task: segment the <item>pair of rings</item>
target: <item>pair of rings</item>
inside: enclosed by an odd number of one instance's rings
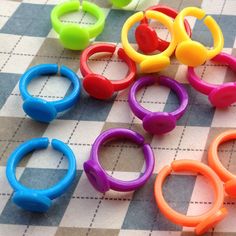
[[[17,179],[15,174],[16,168],[19,163],[26,155],[35,150],[39,150],[47,148],[49,144],[49,139],[44,137],[42,138],[35,138],[27,141],[22,144],[16,148],[10,156],[7,163],[6,171],[6,175],[8,180],[14,191],[12,198],[13,202],[20,207],[26,210],[36,212],[45,212],[49,209],[52,204],[52,200],[58,197],[64,193],[69,187],[72,183],[76,175],[76,160],[72,150],[66,144],[59,140],[55,139],[51,140],[51,145],[53,149],[62,153],[68,160],[68,170],[65,176],[58,183],[51,187],[47,189],[31,189],[21,184]]]
[[[54,7],[51,13],[51,20],[53,29],[59,34],[60,41],[64,48],[75,50],[82,50],[86,48],[89,44],[90,40],[96,37],[101,34],[104,28],[105,22],[105,16],[103,10],[95,4],[87,1],[83,1],[80,7],[80,1],[69,1],[60,4]],[[68,13],[80,10],[84,11],[82,12],[87,12],[93,16],[97,19],[97,23],[85,27],[78,24],[72,23],[62,23],[59,18]]]
[[[180,160],[172,162],[171,166],[165,166],[159,173],[156,179],[154,188],[155,198],[158,206],[161,211],[168,219],[177,224],[184,226],[191,227],[195,227],[195,233],[199,235],[205,233],[211,228],[224,219],[227,214],[227,209],[223,207],[223,203],[225,195],[225,193],[231,197],[236,197],[236,176],[226,169],[222,164],[219,159],[218,153],[217,153],[219,145],[228,141],[236,139],[236,130],[229,130],[218,135],[211,143],[208,152],[208,160],[209,166],[206,165],[198,161],[188,160]],[[164,184],[166,177],[171,174],[172,171],[177,172],[187,171],[191,171],[199,173],[208,178],[213,187],[215,194],[215,200],[211,209],[207,212],[199,216],[186,216],[177,212],[171,208],[165,200],[163,195],[162,188]]]
[[[109,53],[113,54],[117,48],[114,44],[102,43],[98,43],[93,45],[92,45],[85,49],[82,54],[80,60],[80,70],[84,78],[83,82],[83,86],[86,92],[91,96],[98,99],[107,99],[111,98],[114,92],[122,90],[126,88],[133,83],[136,75],[136,66],[135,62],[130,59],[127,55],[122,48],[119,48],[117,52],[119,59],[123,60],[127,65],[129,70],[125,78],[121,80],[110,80],[107,78],[105,76],[93,73],[88,66],[87,62],[90,57],[97,53]]]
[[[193,67],[188,67],[188,70],[187,75],[189,83],[198,91],[206,95],[208,95],[208,98],[212,106],[219,108],[224,108],[229,106],[235,102],[236,102],[236,82],[230,82],[220,85],[211,84],[204,81],[196,75],[196,74]],[[224,53],[220,53],[212,59],[212,61],[226,64],[228,66],[234,71],[236,72],[236,58],[231,55]]]
[[[143,136],[133,131],[126,129],[119,128],[107,130],[98,136],[93,145],[91,150],[90,159],[84,163],[84,170],[90,182],[95,189],[103,193],[111,189],[118,191],[132,191],[137,189],[145,184],[151,176],[153,172],[155,161],[154,155],[149,144],[146,144]],[[14,191],[12,199],[15,204],[26,210],[36,212],[46,212],[52,204],[52,200],[63,194],[69,187],[72,183],[76,175],[76,160],[72,150],[64,143],[54,138],[51,143],[52,148],[62,153],[68,160],[68,171],[62,180],[50,188],[41,190],[31,189],[22,185],[16,178],[15,173],[16,168],[19,163],[26,155],[35,150],[39,150],[47,148],[49,144],[49,138],[36,138],[26,141],[15,149],[8,159],[6,171],[7,178]],[[146,165],[145,171],[138,179],[130,181],[124,181],[116,179],[105,172],[99,162],[98,152],[102,144],[110,140],[117,138],[128,139],[141,146],[143,151]]]
[[[146,54],[151,53],[157,50],[162,52],[163,51],[167,49],[170,43],[170,42],[164,40],[160,38],[154,28],[149,25],[148,20],[145,16],[141,21],[139,25],[135,30],[135,38],[137,43],[140,50]],[[164,14],[173,19],[175,19],[178,14],[178,12],[174,9],[164,5],[154,5],[156,6],[152,6],[146,10],[151,10],[163,13]],[[191,28],[187,20],[184,20],[184,25],[187,33],[191,38],[192,32]]]
[[[163,76],[157,77],[159,78],[148,76],[150,77],[145,77],[141,78],[134,83],[131,88],[129,92],[128,102],[131,109],[134,114],[141,120],[143,124],[143,128],[148,132],[152,134],[164,134],[174,129],[176,125],[177,120],[181,118],[185,112],[188,104],[188,96],[187,92],[183,86],[178,82],[170,78]],[[149,111],[140,105],[136,98],[137,92],[143,87],[152,85],[157,82],[159,85],[168,87],[177,94],[180,103],[179,108],[174,111],[169,113],[167,112],[153,112]]]
[[[178,14],[173,22],[171,18],[161,12],[150,10],[145,11],[147,12],[140,12],[136,13],[129,18],[127,20],[123,26],[121,36],[121,41],[124,49],[128,56],[138,63],[142,73],[148,73],[157,72],[167,67],[170,63],[170,57],[174,51],[177,58],[181,63],[191,66],[197,66],[203,64],[205,61],[210,59],[219,54],[223,47],[224,41],[222,32],[220,28],[214,19],[210,16],[205,17],[206,13],[201,9],[194,7],[187,7]],[[128,33],[131,27],[135,24],[146,19],[151,19],[156,20],[163,24],[167,28],[171,35],[171,41],[169,45],[165,50],[158,54],[154,55],[145,55],[138,52],[133,48],[129,42],[128,37]],[[214,43],[213,49],[208,50],[204,45],[198,42],[191,39],[188,30],[186,33],[185,22],[184,18],[187,16],[193,16],[200,20],[204,18],[204,23],[209,29],[212,34]],[[151,35],[150,40],[154,39],[155,41],[156,37],[153,31],[148,30],[144,29],[148,32],[151,32],[146,36]],[[140,26],[141,30],[143,28]]]
[[[75,105],[79,97],[81,89],[79,77],[73,71],[65,66],[63,66],[59,69],[57,64],[43,64],[32,67],[24,73],[20,79],[19,87],[20,93],[24,102],[23,105],[23,109],[28,116],[37,121],[48,123],[55,119],[58,113],[65,111]],[[81,72],[84,77],[83,85],[87,93],[96,98],[101,99],[107,99],[111,97],[115,91],[118,91],[127,88],[132,83],[135,78],[136,72],[136,65],[126,54],[122,48],[119,48],[118,53],[119,58],[123,60],[127,63],[129,70],[127,76],[123,79],[118,81],[110,80],[104,76],[93,73],[90,69],[87,64],[89,57],[96,53],[103,52],[114,53],[116,46],[112,44],[99,43],[88,47],[83,53],[80,60],[80,66]],[[27,89],[30,82],[34,79],[41,76],[57,74],[58,70],[61,76],[68,78],[71,82],[73,86],[72,92],[63,99],[57,101],[49,102],[40,98],[36,98],[30,95]]]
[[[121,39],[122,45],[125,51],[130,58],[139,64],[141,72],[146,73],[158,72],[167,67],[170,63],[170,57],[174,51],[176,47],[176,42],[174,33],[173,28],[173,23],[170,17],[160,12],[155,11],[149,10],[145,12],[140,12],[136,13],[127,19],[123,26],[121,34]],[[162,52],[158,54],[154,55],[145,55],[138,52],[133,48],[128,39],[128,35],[129,31],[133,25],[143,20],[144,19],[150,19],[158,21],[164,25],[167,28],[171,35],[172,39],[168,47]]]
[[[58,65],[54,64],[42,64],[33,67],[24,73],[20,79],[19,86],[20,93],[23,100],[23,109],[28,116],[37,121],[48,123],[55,119],[58,113],[65,111],[70,108],[76,103],[79,98],[81,88],[80,81],[78,77],[72,70],[65,66],[63,66],[59,69]],[[50,102],[43,99],[34,97],[30,95],[27,89],[30,82],[34,79],[38,77],[48,75],[48,76],[57,74],[59,71],[60,75],[69,79],[73,86],[73,88],[69,95],[62,99],[57,101]]]

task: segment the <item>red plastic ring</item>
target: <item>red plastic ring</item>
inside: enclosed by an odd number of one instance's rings
[[[118,80],[108,80],[105,76],[96,74],[93,73],[88,66],[87,62],[90,57],[96,53],[106,52],[109,53],[114,53],[116,49],[116,45],[112,44],[104,43],[98,43],[93,45],[92,45],[85,49],[82,54],[80,60],[80,69],[82,74],[84,78],[83,83],[84,88],[88,94],[93,97],[104,100],[110,98],[114,92],[122,90],[126,88],[131,85],[135,78],[136,72],[136,66],[135,62],[128,57],[123,48],[119,48],[117,53],[118,57],[126,63],[129,67],[129,71],[124,79]]]
[[[174,19],[175,19],[179,12],[174,9],[164,5],[156,5],[154,6],[149,7],[146,11],[148,10],[152,10],[160,12]],[[156,50],[163,51],[168,47],[170,43],[169,42],[162,39],[158,37],[157,38],[158,42]],[[192,29],[191,29],[190,25],[187,20],[184,20],[184,25],[187,33],[191,38],[192,33]],[[140,23],[140,25],[144,24],[148,25],[148,19],[145,17]]]

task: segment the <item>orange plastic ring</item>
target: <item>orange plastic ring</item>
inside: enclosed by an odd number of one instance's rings
[[[178,160],[172,162],[171,166],[165,166],[159,173],[156,178],[154,187],[154,191],[156,202],[161,212],[171,221],[177,224],[184,226],[191,227],[195,227],[195,233],[198,235],[202,234],[206,232],[213,227],[225,217],[227,213],[227,209],[223,207],[224,195],[224,189],[223,184],[220,179],[217,175],[211,168],[204,164],[198,161],[190,160]],[[162,188],[165,180],[167,176],[171,174],[172,171],[179,172],[183,171],[187,171],[196,172],[201,174],[210,180],[211,184],[213,185],[215,196],[215,200],[213,205],[211,209],[207,212],[201,215],[197,216],[187,216],[180,213],[171,208],[165,200],[163,196]]]
[[[222,164],[219,159],[218,153],[217,152],[219,145],[230,140],[232,140],[236,139],[236,130],[231,130],[224,132],[217,136],[213,141],[210,146],[208,153],[208,161],[210,166],[218,175],[225,184],[225,191],[228,195],[232,197],[236,197],[236,175],[233,174],[228,171]]]

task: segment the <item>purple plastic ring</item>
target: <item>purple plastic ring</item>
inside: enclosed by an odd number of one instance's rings
[[[183,86],[178,82],[170,78],[163,76],[157,77],[159,78],[153,77],[144,77],[136,81],[130,89],[128,101],[131,109],[136,116],[143,122],[143,128],[148,132],[152,134],[162,134],[172,131],[176,126],[176,121],[181,118],[185,111],[187,107],[188,103],[188,96],[187,92]],[[136,98],[137,91],[143,87],[152,85],[155,83],[168,87],[176,93],[180,101],[180,105],[178,109],[170,113],[166,112],[152,112],[146,109],[140,105]]]
[[[145,184],[151,176],[153,172],[155,161],[153,152],[149,144],[146,144],[144,138],[138,133],[128,129],[120,128],[113,128],[115,129],[110,129],[100,134],[95,141],[92,146],[90,155],[90,159],[84,163],[84,169],[88,179],[95,189],[100,192],[104,193],[110,189],[123,192],[135,190]],[[98,154],[100,146],[106,142],[115,138],[128,139],[138,144],[138,145],[142,145],[142,148],[144,155],[146,166],[144,173],[137,179],[129,181],[118,180],[107,174],[100,164]]]

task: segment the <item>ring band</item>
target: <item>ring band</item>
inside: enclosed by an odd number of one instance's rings
[[[236,139],[236,130],[229,130],[227,131],[222,133],[216,137],[215,138],[210,145],[210,147],[208,153],[208,159],[209,165],[217,174],[220,178],[225,184],[225,192],[229,195],[233,197],[236,197],[236,176],[226,169],[220,161],[219,158],[218,153],[217,153],[219,145],[225,142]]]

